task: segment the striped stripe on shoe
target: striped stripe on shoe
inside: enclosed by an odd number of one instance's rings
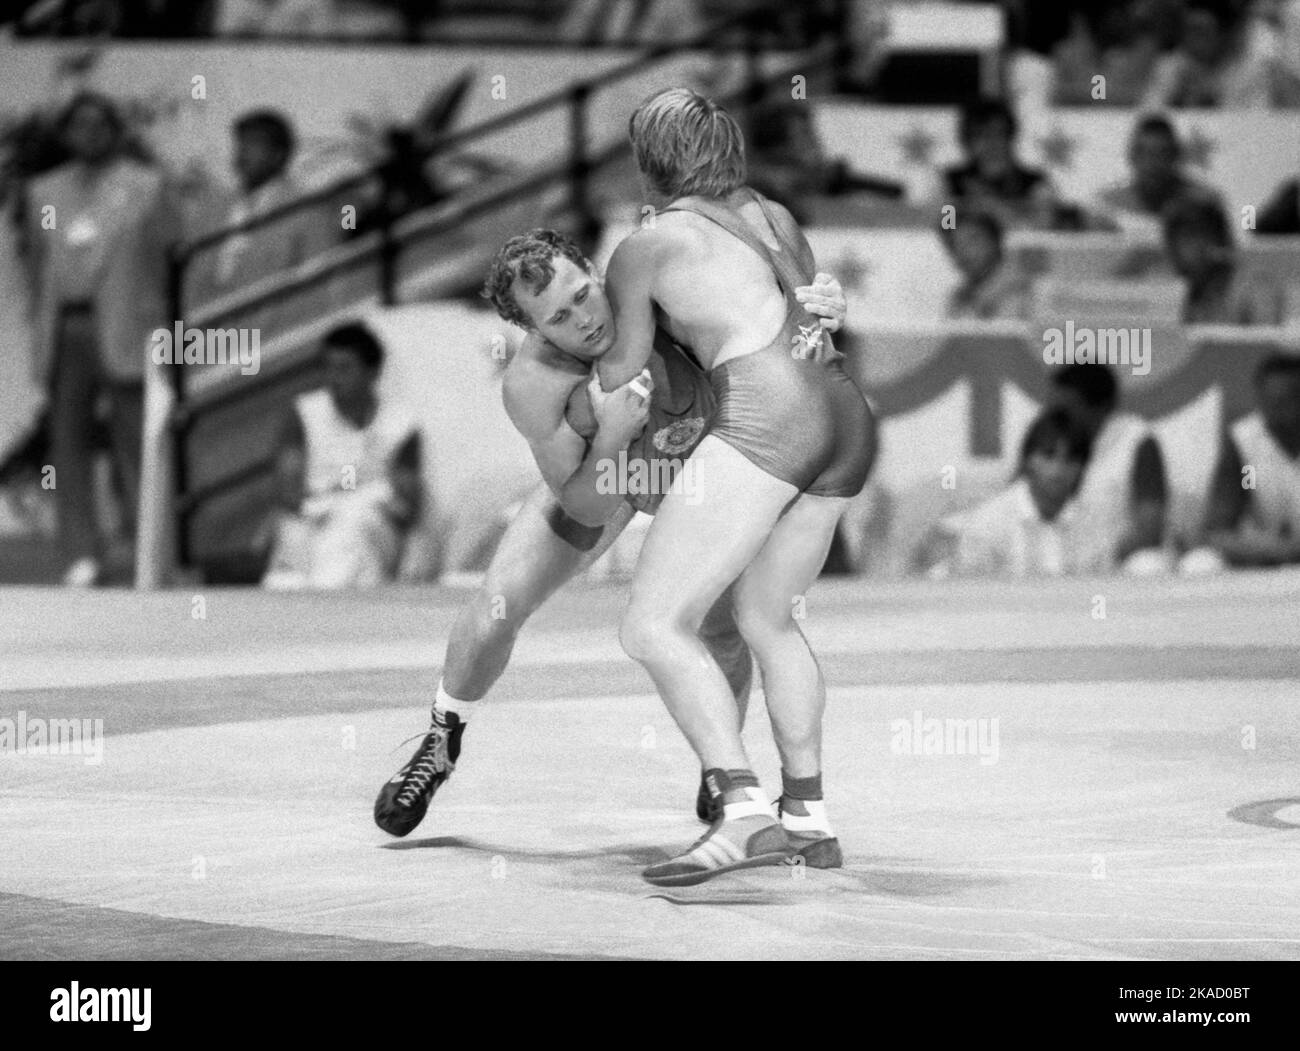
[[[658,886],[689,886],[706,881],[724,873],[746,868],[783,864],[792,853],[791,843],[784,829],[768,810],[763,813],[740,817],[727,816],[713,826],[708,833],[683,854],[647,868],[641,873],[648,883]]]

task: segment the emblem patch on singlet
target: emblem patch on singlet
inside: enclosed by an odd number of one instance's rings
[[[695,443],[705,427],[705,417],[691,417],[679,420],[655,432],[652,440],[656,449],[669,455],[677,455],[688,451]]]
[[[823,330],[819,323],[808,326],[801,325],[799,334],[790,338],[794,346],[792,353],[796,359],[802,360],[812,357],[821,345]]]

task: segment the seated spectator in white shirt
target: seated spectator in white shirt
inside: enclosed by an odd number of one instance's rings
[[[1114,571],[1135,556],[1144,556],[1163,547],[1168,511],[1168,486],[1163,453],[1150,427],[1140,416],[1119,410],[1119,388],[1114,372],[1108,365],[1080,363],[1059,368],[1051,376],[1056,403],[1070,414],[1089,435],[1091,452],[1078,495],[1079,514],[1077,559],[1081,568],[1088,572],[1102,574]]]
[[[1022,442],[1018,469],[1012,483],[1001,493],[966,512],[949,517],[939,527],[930,549],[942,553],[930,576],[998,576],[1014,578],[1059,576],[1077,572],[1075,532],[1078,512],[1074,499],[1090,452],[1087,431],[1065,410],[1058,408],[1044,412],[1032,423]]]
[[[1161,115],[1148,115],[1138,119],[1130,136],[1127,155],[1131,173],[1127,180],[1103,189],[1091,209],[1123,228],[1159,232],[1161,216],[1166,209],[1187,200],[1206,202],[1221,208],[1223,198],[1212,188],[1188,176],[1183,169],[1183,146],[1172,123]]]
[[[1206,542],[1230,565],[1244,568],[1300,563],[1300,356],[1277,354],[1262,360],[1255,374],[1257,411],[1235,422],[1222,439],[1219,457],[1211,481],[1205,524]]]
[[[326,388],[298,397],[294,411],[286,420],[277,465],[283,510],[274,522],[275,538],[263,586],[275,590],[371,587],[395,579],[406,535],[421,513],[421,441],[417,423],[401,406],[380,401],[375,387],[383,364],[383,348],[371,332],[360,324],[348,324],[332,331],[324,340]]]
[[[950,227],[941,226],[940,235],[952,261],[963,276],[962,283],[952,292],[947,309],[947,317],[954,319],[1024,319],[1027,315],[1030,292],[1029,281],[1004,257],[1002,224],[992,213],[958,204],[954,222]]]

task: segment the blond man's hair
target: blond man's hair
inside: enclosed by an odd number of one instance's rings
[[[651,96],[636,109],[629,122],[629,133],[638,167],[651,189],[671,200],[684,196],[723,197],[745,184],[747,176],[743,136],[737,121],[723,108],[704,96],[686,88],[670,88]]]

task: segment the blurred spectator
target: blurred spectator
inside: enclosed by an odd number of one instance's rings
[[[1262,208],[1257,219],[1256,233],[1288,235],[1300,234],[1300,178],[1295,178],[1284,182],[1276,189],[1273,195]]]
[[[959,206],[952,227],[940,226],[940,234],[944,247],[964,279],[948,300],[947,317],[954,319],[1022,319],[1027,317],[1031,283],[1004,257],[1003,230],[997,218],[989,212]]]
[[[1251,46],[1244,21],[1231,15],[1226,4],[1212,0],[1195,0],[1184,12],[1181,38],[1178,47],[1158,63],[1141,106],[1146,109],[1179,108],[1264,108],[1271,104],[1273,76],[1271,60]]]
[[[376,388],[383,363],[383,348],[374,335],[361,324],[348,324],[329,332],[324,341],[326,388],[301,396],[286,422],[276,466],[284,512],[273,523],[272,555],[263,586],[276,590],[372,587],[396,577],[405,538],[421,513],[421,438],[415,419],[400,405],[380,401]]]
[[[628,44],[661,45],[686,43],[699,37],[705,28],[697,0],[571,0],[559,28],[560,39],[566,43],[587,45],[602,44]]]
[[[1043,172],[1022,166],[1016,158],[1015,149],[1018,121],[1007,104],[998,100],[981,100],[963,109],[958,134],[967,159],[964,165],[943,172],[943,203],[978,207],[997,216],[1005,228],[1029,227],[1048,228],[1059,225],[1062,210],[1049,179]]]
[[[1260,273],[1244,273],[1239,267],[1227,216],[1219,205],[1205,201],[1186,200],[1168,209],[1164,218],[1164,246],[1174,270],[1187,282],[1187,294],[1182,320],[1187,323],[1238,325],[1281,325],[1285,317],[1285,296],[1280,286]]]
[[[242,114],[233,124],[233,165],[239,187],[232,193],[219,192],[209,199],[196,224],[198,235],[229,227],[269,213],[300,198],[306,192],[290,172],[296,144],[292,127],[285,117],[269,109]],[[335,226],[320,209],[302,209],[244,232],[230,235],[214,247],[199,254],[191,270],[188,301],[202,303],[269,276],[287,271],[328,247],[336,239]]]
[[[1300,356],[1278,354],[1262,360],[1255,374],[1257,411],[1236,422],[1223,437],[1220,454],[1211,480],[1205,524],[1206,539],[1228,564],[1245,567],[1300,563]]]
[[[20,0],[15,17],[21,34],[85,37],[107,35],[127,37],[192,37],[206,34],[214,0],[77,0]],[[0,24],[7,20],[0,16]]]
[[[334,0],[219,0],[214,27],[216,35],[230,37],[269,37],[292,38],[330,37],[337,34],[338,18]]]
[[[1017,472],[1011,484],[1001,493],[970,510],[947,518],[939,527],[930,549],[945,552],[930,572],[932,576],[963,575],[1022,577],[1057,576],[1077,571],[1075,530],[1079,512],[1074,500],[1090,452],[1087,430],[1066,411],[1059,408],[1043,412],[1031,425],[1023,438]]]
[[[1136,107],[1146,92],[1171,23],[1177,24],[1178,0],[1146,0],[1142,2],[1112,4],[1103,8],[1076,11],[1071,18],[1069,35],[1053,49],[1053,97],[1056,105],[1088,105],[1098,100],[1094,93],[1093,77],[1104,76],[1104,100],[1112,106]]]
[[[838,196],[858,192],[868,192],[894,199],[903,197],[904,185],[855,172],[846,158],[828,156],[816,126],[813,109],[806,101],[792,99],[783,83],[778,82],[760,101],[745,112],[743,117],[749,185],[786,207],[801,224],[812,221],[807,200],[814,196]]]
[[[1079,508],[1076,537],[1076,559],[1081,571],[1097,573],[1111,572],[1137,553],[1160,548],[1164,540],[1168,502],[1168,488],[1163,453],[1149,426],[1139,416],[1119,411],[1119,387],[1112,368],[1103,364],[1073,364],[1057,369],[1051,378],[1058,405],[1070,414],[1090,437],[1091,453],[1077,496]]]
[[[1274,80],[1275,104],[1294,108],[1300,106],[1300,0],[1259,0],[1260,20],[1271,29],[1271,44],[1275,49],[1276,61],[1274,69]]]
[[[1128,147],[1128,160],[1131,172],[1130,179],[1101,191],[1095,203],[1094,210],[1123,228],[1157,223],[1166,208],[1188,201],[1201,202],[1216,207],[1221,206],[1221,197],[1213,188],[1190,177],[1183,171],[1183,147],[1175,128],[1167,118],[1157,115],[1147,115],[1138,119],[1131,134]]]
[[[105,400],[116,476],[123,495],[128,530],[136,508],[142,435],[143,375],[149,332],[169,325],[166,294],[168,240],[178,228],[160,172],[123,154],[124,123],[111,99],[84,92],[69,102],[60,125],[71,160],[32,180],[27,191],[25,213],[35,307],[34,374],[50,390],[51,434],[60,547],[68,564],[63,582],[76,586],[94,585],[101,575],[103,554],[99,549],[93,464],[96,403]]]
[[[24,9],[17,17],[20,30],[26,34],[42,34],[73,37],[107,36],[116,33],[123,20],[122,1],[118,0],[46,0],[42,2],[26,2],[19,5]]]

